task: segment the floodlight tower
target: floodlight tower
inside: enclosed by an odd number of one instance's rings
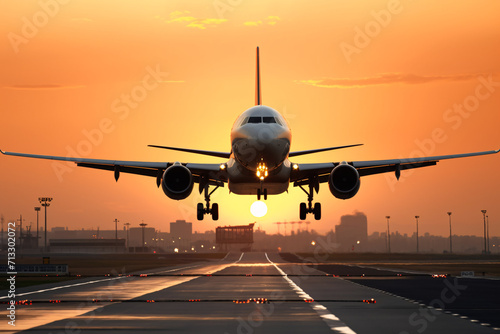
[[[40,196],[39,201],[41,204],[45,209],[45,219],[44,238],[44,251],[47,251],[47,207],[50,206],[50,202],[54,199],[53,198],[45,197],[41,197]]]
[[[418,219],[421,217],[417,215],[415,216],[416,222],[416,250],[418,254],[419,251],[419,242],[418,225]]]
[[[490,253],[490,247],[489,230],[489,218],[487,214],[486,216],[486,220],[487,236],[487,251],[489,255]]]
[[[449,240],[450,246],[450,253],[452,253],[452,235],[451,218],[452,212],[447,212],[447,213],[449,216],[449,225],[450,235],[449,239],[451,240]]]
[[[389,225],[390,216],[386,216],[387,222],[387,245],[388,253],[392,252],[391,251],[390,242],[390,223]]]
[[[484,251],[485,255],[487,254],[487,250],[486,233],[486,214],[487,210],[481,210],[481,211],[483,214],[484,233]]]
[[[36,210],[37,218],[37,231],[36,235],[37,241],[37,247],[38,249],[39,237],[39,211],[42,209],[39,207],[34,207],[35,212]]]
[[[119,221],[119,220],[115,218],[114,220],[115,224],[115,237],[116,241],[118,239],[117,230],[117,224]]]

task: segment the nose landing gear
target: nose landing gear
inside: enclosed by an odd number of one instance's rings
[[[267,189],[262,189],[262,187],[259,189],[257,189],[257,200],[261,201],[261,196],[263,196],[265,201],[266,199],[267,201]]]

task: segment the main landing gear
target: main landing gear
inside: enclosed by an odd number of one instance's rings
[[[203,203],[197,203],[197,220],[203,220],[205,214],[209,214],[212,215],[212,219],[216,222],[219,218],[219,207],[217,203],[213,203],[210,207],[210,196],[217,190],[219,186],[217,186],[209,193],[209,186],[208,182],[200,183],[200,194],[204,189],[206,208]]]
[[[314,190],[317,194],[319,190],[319,184],[316,180],[312,180],[309,184],[309,191],[305,190],[300,184],[300,188],[308,195],[308,203],[300,203],[300,220],[305,220],[308,213],[313,213],[315,220],[321,220],[321,203],[315,203],[313,207],[312,200],[313,202]]]

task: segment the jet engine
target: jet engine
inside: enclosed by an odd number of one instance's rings
[[[161,184],[164,192],[169,198],[177,200],[181,200],[187,198],[191,193],[194,185],[193,178],[191,171],[186,167],[177,162],[171,166],[166,169],[163,175]]]
[[[329,187],[331,192],[336,198],[343,199],[348,199],[353,197],[358,191],[360,187],[360,177],[358,171],[352,166],[344,162],[334,168],[331,173],[329,179]]]

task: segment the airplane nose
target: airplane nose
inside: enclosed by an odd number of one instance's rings
[[[271,138],[267,140],[248,138],[239,138],[234,140],[232,145],[234,156],[241,164],[250,169],[255,171],[257,168],[259,163],[265,162],[269,169],[269,171],[281,165],[285,159],[289,151],[290,145],[289,140],[285,138]]]

